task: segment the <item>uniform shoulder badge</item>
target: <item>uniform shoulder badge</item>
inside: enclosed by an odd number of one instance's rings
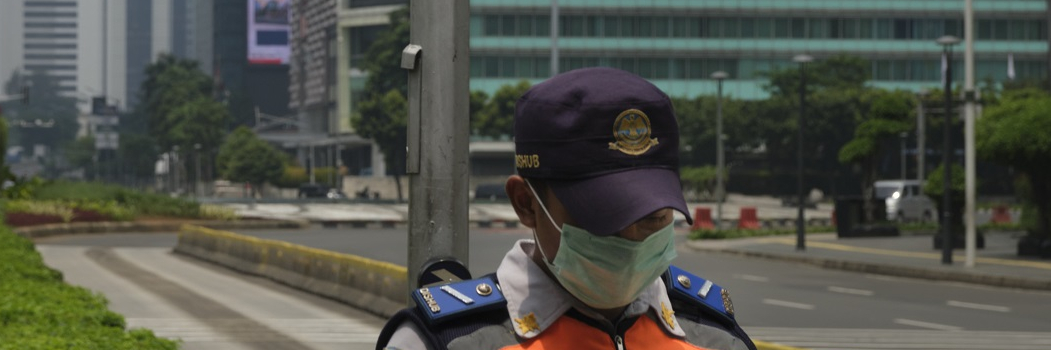
[[[506,305],[506,301],[492,274],[481,278],[419,288],[412,292],[412,296],[418,310],[427,322],[434,325],[464,316],[495,309]]]
[[[666,282],[668,286],[669,296],[674,300],[684,301],[690,304],[707,308],[713,310],[733,321],[735,316],[733,306],[728,291],[710,281],[704,279],[675,266],[669,268],[669,274]]]

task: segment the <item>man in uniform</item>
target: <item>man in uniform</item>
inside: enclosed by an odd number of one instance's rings
[[[517,101],[514,124],[515,161],[518,174],[507,179],[505,190],[522,224],[533,230],[533,239],[522,239],[511,248],[495,273],[473,280],[434,286],[423,286],[411,294],[417,305],[394,316],[381,333],[376,349],[756,349],[753,343],[735,321],[729,294],[717,285],[670,265],[676,254],[674,243],[674,211],[680,212],[691,222],[678,175],[678,127],[669,98],[651,83],[631,73],[609,68],[588,68],[563,73],[533,87]]]

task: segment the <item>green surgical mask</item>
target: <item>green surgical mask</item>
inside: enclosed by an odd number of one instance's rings
[[[561,227],[560,245],[553,261],[549,260],[537,240],[537,246],[548,268],[564,288],[582,302],[597,309],[612,309],[630,304],[663,273],[669,268],[671,262],[677,255],[674,245],[674,225],[670,224],[652,234],[643,241],[633,241],[616,236],[600,236],[594,235],[581,228],[564,223]],[[543,203],[537,198],[546,215],[553,225],[558,227]]]

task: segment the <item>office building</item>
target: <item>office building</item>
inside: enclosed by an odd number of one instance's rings
[[[765,98],[763,72],[794,65],[793,56],[806,53],[818,60],[840,54],[856,55],[869,61],[874,86],[915,90],[939,86],[941,47],[934,41],[945,34],[963,38],[963,0],[873,1],[849,0],[834,1],[806,0],[749,1],[679,0],[616,1],[558,0],[559,22],[557,43],[551,45],[551,0],[476,0],[471,2],[471,90],[495,91],[500,86],[524,79],[539,81],[551,75],[553,50],[558,50],[558,72],[588,66],[610,66],[629,70],[651,80],[671,95],[687,97],[716,94],[709,75],[719,69],[730,74],[723,92],[736,98],[753,99]],[[1008,79],[1009,57],[1013,58],[1015,79],[1044,79],[1048,73],[1048,47],[1047,2],[1043,0],[974,0],[976,77],[1002,81]],[[963,75],[963,45],[956,46],[953,73],[959,82]]]

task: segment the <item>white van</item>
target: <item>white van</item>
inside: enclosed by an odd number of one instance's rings
[[[918,180],[882,180],[875,182],[875,197],[885,201],[887,219],[901,222],[908,221],[922,221],[926,222],[933,221],[937,212],[934,202],[927,196],[922,193],[923,182]]]

